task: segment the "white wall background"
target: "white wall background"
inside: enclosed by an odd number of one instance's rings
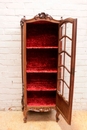
[[[21,38],[20,21],[21,19],[25,14],[26,18],[32,18],[37,14],[43,12],[47,13],[56,19],[60,19],[61,15],[64,18],[71,17],[76,18],[78,19],[77,28],[77,45],[76,58],[75,87],[74,92],[73,109],[86,109],[87,111],[87,0],[42,0],[44,1],[38,0],[0,0],[0,110],[21,110],[21,104],[22,90],[21,69]]]

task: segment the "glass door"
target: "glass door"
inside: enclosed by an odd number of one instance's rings
[[[76,19],[68,18],[69,19],[62,20],[59,25],[59,31],[58,46],[59,50],[58,48],[58,70],[57,83],[57,87],[56,104],[56,108],[63,116],[68,123],[69,124],[71,124],[72,105],[73,96],[74,80],[75,64],[75,60],[76,44],[76,29],[77,21]]]

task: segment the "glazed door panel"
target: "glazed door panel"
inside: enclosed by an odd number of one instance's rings
[[[71,120],[72,106],[73,95],[74,81],[75,64],[75,59],[76,43],[76,27],[77,21],[76,19],[68,18],[69,19],[62,20],[59,25],[59,32],[58,49],[59,47],[58,52],[58,69],[57,84],[57,88],[56,103],[56,107],[57,109],[63,116],[68,123],[69,124],[71,124]]]

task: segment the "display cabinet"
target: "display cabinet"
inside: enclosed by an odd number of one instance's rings
[[[55,109],[56,111],[56,121],[58,121],[58,117],[60,113],[70,125],[71,123],[72,105],[73,97],[74,79],[75,65],[76,45],[76,29],[77,19],[70,18],[57,20],[53,19],[50,15],[44,13],[40,13],[33,18],[31,19],[22,18],[20,24],[21,22],[21,39],[22,65],[22,80],[23,90],[22,103],[22,107],[24,115],[24,122],[28,121],[27,120],[27,112],[30,110],[43,111],[47,111],[51,109]]]

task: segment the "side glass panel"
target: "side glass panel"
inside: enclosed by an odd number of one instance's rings
[[[72,39],[72,23],[66,23],[66,36],[67,36]]]
[[[58,92],[67,103],[69,103],[69,96],[70,86],[70,82],[71,66],[71,56],[72,40],[72,23],[66,23],[62,24],[62,25],[60,29],[60,33],[61,32],[59,36],[59,55],[58,57],[60,62],[58,64],[58,69],[60,69],[61,73],[60,71],[61,75],[58,76],[58,81],[60,84],[60,90],[59,88]]]
[[[69,89],[65,83],[64,84],[64,91],[63,96],[66,102],[70,101],[69,100]]]

